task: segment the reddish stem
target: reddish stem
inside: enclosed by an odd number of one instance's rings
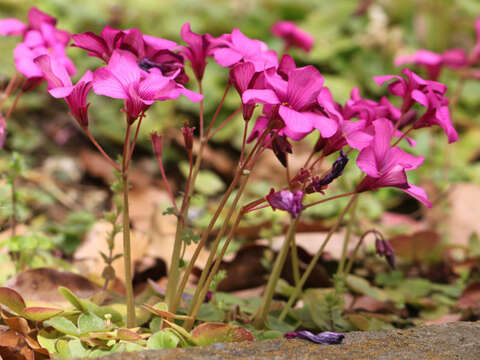
[[[118,164],[111,159],[111,158],[103,149],[93,137],[89,131],[87,126],[86,128],[85,126],[84,130],[86,134],[90,140],[97,149],[110,164],[113,167],[118,171],[120,172],[121,170]]]

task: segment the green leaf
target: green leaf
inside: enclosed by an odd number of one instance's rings
[[[373,286],[366,280],[360,277],[353,275],[348,275],[346,279],[346,284],[354,291],[365,295],[379,301],[388,301],[388,295],[381,289]]]
[[[80,339],[76,339],[68,341],[68,346],[70,353],[71,358],[82,358],[89,357],[90,353],[88,349],[84,347]]]
[[[55,308],[37,307],[29,307],[24,309],[24,311],[23,316],[24,316],[28,319],[34,321],[43,321],[53,317],[63,312],[63,311],[64,310]]]
[[[57,330],[58,331],[65,334],[75,336],[79,336],[80,333],[77,327],[69,320],[64,317],[54,317],[44,322],[45,326],[50,326]]]
[[[66,300],[70,302],[75,308],[83,312],[89,311],[88,310],[82,303],[81,299],[77,296],[69,289],[65,287],[61,286],[57,288],[59,289],[58,290]]]
[[[40,345],[44,348],[46,349],[52,354],[57,352],[56,346],[56,342],[57,342],[59,338],[63,336],[64,335],[54,330],[52,331],[47,331],[46,329],[42,329],[38,332],[37,336],[37,340]]]
[[[154,333],[160,331],[163,327],[163,318],[161,317],[155,317],[150,321],[149,326],[149,327],[152,333]]]
[[[213,172],[209,170],[200,170],[198,173],[197,178],[195,182],[194,189],[198,192],[202,194],[207,196],[211,196],[225,190],[225,185],[221,178]],[[186,177],[188,176],[189,168],[189,164],[183,161],[180,165],[180,169],[183,175]]]
[[[210,303],[205,303],[200,306],[200,308],[197,317],[198,320],[209,322],[223,321],[225,318],[225,313],[217,308],[214,304]]]
[[[107,330],[106,325],[104,320],[92,313],[87,313],[85,314],[81,314],[78,319],[78,327],[79,329],[81,334],[86,334],[86,333],[102,331]]]
[[[11,310],[18,314],[22,314],[26,306],[25,302],[21,296],[14,290],[7,287],[0,287],[0,304],[1,304],[7,307]]]
[[[174,334],[169,331],[163,330],[153,334],[147,341],[147,349],[152,349],[154,350],[170,348],[176,348],[179,342],[179,338]]]
[[[277,318],[273,316],[269,315],[267,318],[267,327],[271,330],[279,331],[283,333],[293,331],[299,326],[297,325],[292,325],[284,321],[281,321]]]

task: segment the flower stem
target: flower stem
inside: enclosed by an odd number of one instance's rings
[[[262,298],[262,301],[254,317],[253,325],[258,329],[260,329],[264,327],[277,284],[287,256],[300,216],[291,220],[291,222],[281,249],[277,256],[271,273],[269,277],[265,291]]]
[[[217,265],[223,257],[224,251],[223,254],[218,255],[216,263],[211,269],[212,264],[219,245],[222,238],[225,233],[230,220],[244,191],[247,183],[249,175],[246,175],[242,182],[233,202],[229,209],[228,213],[221,228],[216,237],[210,249],[208,259],[197,285],[188,315],[193,318],[191,320],[187,320],[184,327],[189,331],[193,325],[194,320],[197,315],[210,284],[218,268],[219,264]],[[237,217],[234,227],[235,228],[243,215],[242,211]]]
[[[122,171],[116,162],[107,154],[106,153],[100,145],[91,134],[87,127],[84,128],[85,133],[93,144],[102,155],[110,164],[114,169],[120,172],[122,172]]]
[[[356,194],[356,191],[352,191],[354,192],[350,192],[342,194],[329,197],[315,202],[304,205],[303,209],[322,203],[339,198],[340,198],[353,195]]]
[[[343,272],[345,264],[348,247],[350,240],[354,221],[355,223],[356,212],[358,201],[358,196],[355,196],[353,202],[352,208],[351,208],[349,220],[347,225],[347,229],[346,233],[342,250],[341,258],[340,259],[337,270],[337,274],[341,274]]]
[[[130,143],[130,137],[131,125],[127,123],[123,154],[121,174],[122,174],[123,186],[123,255],[125,271],[126,304],[127,306],[127,320],[126,324],[127,328],[133,328],[136,326],[135,315],[135,309],[131,268],[131,253],[130,230],[129,205],[128,192],[129,188],[128,177],[127,157],[129,153]]]
[[[353,204],[358,194],[355,194],[351,199],[338,218],[337,222],[335,224],[330,230],[326,238],[320,248],[312,259],[306,270],[302,276],[299,283],[296,286],[287,303],[284,307],[279,317],[279,320],[283,320],[286,316],[291,308],[294,302],[299,295],[306,281],[310,275],[323,252],[325,248],[333,234],[339,227],[342,222],[345,215],[349,210]]]
[[[292,237],[291,248],[291,262],[294,281],[295,285],[299,283],[300,279],[300,272],[298,255],[296,243],[295,238],[295,232]]]

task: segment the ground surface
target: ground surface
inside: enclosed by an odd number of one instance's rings
[[[434,326],[422,327],[406,330],[398,330],[359,332],[347,333],[342,345],[317,345],[304,340],[269,340],[261,342],[244,343],[218,344],[211,346],[186,349],[175,349],[137,353],[126,353],[107,356],[103,360],[150,360],[211,359],[215,360],[244,359],[272,359],[279,360],[286,359],[290,360],[299,359],[345,360],[373,359],[377,360],[404,359],[447,360],[451,359],[474,360],[480,359],[480,322],[460,322]]]

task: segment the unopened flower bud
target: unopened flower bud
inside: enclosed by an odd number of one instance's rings
[[[193,133],[195,129],[195,127],[194,127],[185,126],[181,128],[184,139],[185,146],[188,151],[191,151],[193,147]]]

